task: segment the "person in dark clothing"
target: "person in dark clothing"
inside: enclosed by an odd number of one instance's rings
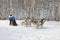
[[[10,24],[11,25],[17,26],[17,22],[16,24],[15,17],[11,15],[9,16]]]

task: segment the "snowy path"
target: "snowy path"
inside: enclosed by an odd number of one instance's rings
[[[25,27],[21,26],[21,23],[20,25],[21,21],[19,20],[17,21],[18,25],[19,26],[9,26],[9,21],[7,20],[3,20],[5,21],[0,20],[0,40],[60,40],[60,22],[51,21],[45,22],[44,27],[40,29],[36,29],[32,27]]]

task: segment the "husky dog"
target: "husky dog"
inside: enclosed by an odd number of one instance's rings
[[[44,20],[44,18],[39,20],[34,18],[30,19],[26,19],[23,23],[22,21],[22,25],[28,26],[32,26],[35,25],[38,29],[40,25],[42,28],[43,26],[45,18]]]
[[[29,26],[31,26],[31,24],[30,20],[24,20],[26,21],[22,22],[22,25]]]
[[[43,19],[40,20],[40,24],[42,28],[45,21],[44,17]]]
[[[43,25],[45,21],[44,17],[43,19],[37,20],[39,19],[32,19],[30,22],[37,26],[37,28],[42,27],[43,27]]]

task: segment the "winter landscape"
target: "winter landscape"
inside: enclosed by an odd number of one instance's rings
[[[60,40],[60,22],[56,21],[46,21],[43,26],[42,28],[38,29],[34,27],[25,27],[21,25],[22,20],[17,20],[18,26],[11,26],[9,25],[9,21],[7,20],[0,20],[0,40]]]
[[[60,40],[60,0],[0,0],[0,40]],[[25,26],[21,24],[24,19],[26,24],[33,23],[32,25],[34,26]],[[38,26],[42,24],[43,24],[43,27],[39,28],[37,28],[35,24],[39,25]],[[15,26],[9,25],[9,22],[13,24],[16,24],[17,25],[18,23],[18,26]],[[15,20],[11,22],[12,18],[11,21],[9,17],[11,17],[11,14],[13,17],[14,15],[13,20]],[[47,21],[46,21],[45,20],[49,20]],[[16,18],[16,22],[15,21]],[[44,23],[44,21],[46,22]],[[17,22],[17,24],[15,23]],[[29,21],[26,21],[27,20]]]

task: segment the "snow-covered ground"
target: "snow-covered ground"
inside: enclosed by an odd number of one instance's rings
[[[33,27],[23,27],[21,24],[21,20],[17,20],[18,26],[9,26],[9,21],[7,20],[0,20],[0,40],[60,40],[60,22],[52,21],[46,21],[43,26],[43,28],[39,29],[37,29]]]

